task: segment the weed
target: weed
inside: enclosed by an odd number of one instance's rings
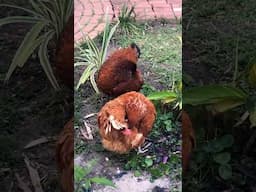
[[[136,7],[132,6],[130,9],[127,5],[123,5],[118,16],[118,20],[120,24],[119,23],[119,28],[121,32],[122,33],[126,35],[137,33],[138,28],[136,23],[135,21],[134,8]]]
[[[93,168],[96,164],[96,160],[90,160],[92,161],[88,162],[86,167],[85,168],[77,165],[75,165],[74,170],[75,188],[75,192],[82,192],[85,190],[89,190],[91,187],[93,183],[103,185],[115,187],[115,186],[112,181],[104,177],[89,177],[89,175],[93,169]]]
[[[104,61],[105,60],[110,41],[119,23],[118,21],[110,30],[110,25],[107,14],[106,16],[106,25],[103,34],[101,49],[98,48],[96,43],[88,36],[86,42],[87,46],[77,45],[77,47],[79,50],[79,55],[74,59],[78,60],[75,63],[75,67],[80,66],[86,66],[86,68],[80,78],[76,88],[77,91],[82,83],[83,85],[90,77],[90,81],[96,93],[99,93],[99,91],[96,84],[95,78],[95,74],[100,68]]]

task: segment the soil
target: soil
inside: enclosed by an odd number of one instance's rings
[[[0,185],[1,191],[13,191],[17,192],[22,191],[18,186],[15,176],[17,172],[24,182],[28,184],[33,192],[33,188],[27,167],[24,161],[24,156],[28,157],[32,167],[36,168],[41,179],[41,183],[44,191],[59,191],[58,178],[58,174],[55,161],[55,146],[56,138],[62,129],[64,125],[73,114],[73,92],[67,88],[60,82],[61,90],[57,92],[53,89],[39,63],[35,56],[31,57],[24,67],[15,71],[8,84],[4,84],[4,78],[13,57],[25,34],[31,26],[28,24],[17,24],[13,25],[6,25],[0,28],[0,95],[0,114],[1,118],[0,127],[0,142],[1,144],[0,149],[1,153],[0,160]],[[30,142],[43,137],[47,137],[48,142],[26,149],[23,148]],[[0,18],[4,16],[15,13],[9,9],[1,12]],[[28,2],[22,1],[18,2],[24,4]]]

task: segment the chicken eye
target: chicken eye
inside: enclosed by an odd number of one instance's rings
[[[126,113],[125,116],[125,121],[128,122],[128,117]]]

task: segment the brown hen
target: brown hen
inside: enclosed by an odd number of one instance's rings
[[[103,106],[98,115],[98,122],[99,130],[102,140],[103,147],[108,150],[122,154],[127,153],[132,149],[136,148],[142,145],[145,141],[145,137],[149,134],[151,130],[156,117],[156,111],[154,105],[143,94],[136,92],[132,91],[124,94],[108,102]]]
[[[104,93],[109,95],[118,96],[124,93],[131,91],[139,91],[143,84],[143,79],[141,73],[137,68],[137,62],[140,55],[140,49],[136,44],[132,43],[129,47],[117,50],[104,62],[99,71],[97,81],[97,85],[100,90]]]
[[[74,181],[73,183],[74,175],[74,132],[73,125],[74,127],[73,118],[67,122],[59,137],[57,144],[56,153],[56,158],[58,166],[60,173],[60,180],[62,191],[63,192],[73,192],[74,188]]]
[[[184,173],[187,171],[191,154],[193,149],[194,149],[196,142],[194,130],[192,126],[192,123],[188,114],[184,111],[182,111],[182,168]]]

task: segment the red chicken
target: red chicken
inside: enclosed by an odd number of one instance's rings
[[[149,134],[151,130],[156,117],[156,111],[154,105],[143,94],[133,91],[124,94],[108,102],[103,106],[98,115],[98,122],[99,130],[102,140],[103,147],[108,150],[116,152],[121,154],[128,153],[132,149],[136,148],[140,146],[144,143],[145,137]]]
[[[56,158],[60,173],[60,179],[62,190],[62,192],[73,192],[74,190],[74,181],[73,183],[74,175],[74,128],[73,118],[67,122],[61,134],[60,135],[57,143],[56,154]]]
[[[192,150],[194,149],[196,142],[194,130],[192,126],[192,123],[188,114],[184,111],[182,111],[182,165],[183,173],[184,171],[185,173],[188,168],[190,158]]]
[[[137,62],[140,55],[140,50],[138,46],[133,42],[128,48],[124,48],[116,51],[104,62],[99,71],[97,81],[97,85],[100,90],[105,93],[109,95],[118,96],[124,93],[131,91],[139,91],[143,84],[143,79],[141,73],[137,68]]]

